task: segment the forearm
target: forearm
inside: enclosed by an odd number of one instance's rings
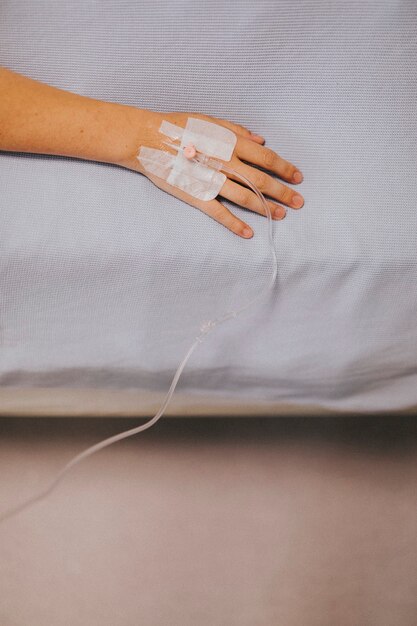
[[[4,68],[0,68],[0,150],[6,151],[61,155],[113,163],[123,160],[127,154],[137,151],[141,138],[141,126],[145,121],[147,111],[115,103],[110,103],[82,96],[41,83]]]

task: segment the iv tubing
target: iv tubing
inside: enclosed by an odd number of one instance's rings
[[[197,152],[196,156],[193,160],[203,163],[218,171],[223,170],[239,178],[256,194],[264,208],[268,219],[268,231],[269,243],[274,265],[273,273],[265,289],[256,297],[240,308],[235,311],[231,311],[216,319],[202,324],[200,333],[195,340],[177,369],[166,397],[156,415],[147,422],[141,425],[110,437],[86,449],[71,459],[59,472],[49,486],[38,494],[0,515],[0,523],[16,515],[23,510],[48,496],[72,467],[76,465],[86,458],[112,444],[144,431],[156,423],[163,414],[170,401],[182,372],[189,358],[197,345],[203,341],[205,336],[216,326],[231,318],[236,318],[238,314],[258,300],[272,288],[276,278],[278,266],[275,248],[273,241],[272,218],[270,209],[262,193],[248,178],[221,162]]]

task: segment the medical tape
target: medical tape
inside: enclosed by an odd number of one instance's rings
[[[159,132],[174,140],[180,140],[179,151],[175,154],[141,145],[137,158],[145,170],[165,180],[170,184],[184,191],[195,198],[207,201],[214,199],[219,193],[227,178],[225,174],[201,163],[189,159],[184,156],[184,149],[191,144],[200,152],[210,157],[214,157],[226,161],[230,161],[237,141],[236,133],[217,124],[196,118],[189,117],[185,128],[180,127],[165,120],[162,121]]]

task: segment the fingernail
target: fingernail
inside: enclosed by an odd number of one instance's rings
[[[287,212],[286,211],[284,208],[281,207],[274,210],[274,216],[280,219],[281,219],[285,218]]]
[[[253,234],[252,230],[246,227],[245,227],[242,232],[243,236],[247,238],[251,237]]]
[[[296,183],[301,183],[303,180],[303,176],[300,171],[296,171],[293,176],[293,182]]]
[[[265,138],[259,135],[255,134],[251,132],[252,138],[263,142],[265,141]]]
[[[292,207],[297,209],[302,207],[303,206],[304,200],[302,196],[298,194],[294,194],[292,198],[291,205]]]

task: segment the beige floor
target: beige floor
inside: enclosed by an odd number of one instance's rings
[[[46,501],[0,525],[0,626],[413,626],[417,625],[417,418],[412,416],[390,417],[338,417],[163,419],[155,428],[96,454],[75,469]],[[2,418],[0,422],[0,505],[3,510],[42,487],[71,456],[101,438],[137,424],[139,420]]]

